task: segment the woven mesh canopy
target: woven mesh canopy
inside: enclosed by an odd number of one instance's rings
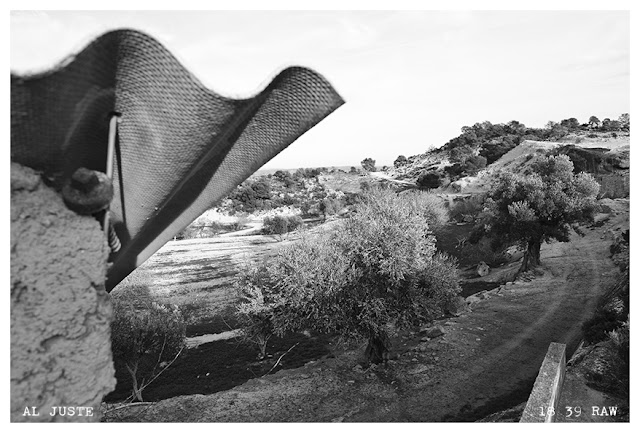
[[[113,168],[114,198],[111,204],[111,221],[122,244],[108,273],[106,287],[108,292],[176,234],[300,136],[345,102],[323,77],[311,70],[299,67],[285,69],[261,92],[248,99],[232,99],[223,97],[206,88],[187,71],[168,50],[148,35],[132,30],[118,30],[103,35],[59,67],[42,74],[26,76],[11,75],[11,160],[43,172],[41,173],[58,190],[78,167],[82,167],[105,172],[106,167],[109,120],[112,112],[121,113]]]

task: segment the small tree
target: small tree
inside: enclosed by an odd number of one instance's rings
[[[305,237],[300,241],[279,250],[275,257],[258,265],[254,270],[242,273],[238,281],[244,292],[251,294],[239,309],[241,315],[252,318],[252,329],[272,329],[257,322],[263,318],[268,319],[277,335],[304,329],[314,329],[320,332],[336,333],[347,339],[365,339],[368,343],[366,354],[368,362],[381,362],[389,348],[390,325],[400,328],[430,320],[438,316],[459,292],[457,268],[454,262],[436,252],[435,239],[431,234],[418,200],[386,190],[372,190],[355,206],[356,212],[334,232],[321,235],[312,239]]]
[[[394,167],[397,168],[398,168],[407,164],[408,160],[407,159],[404,155],[399,155],[394,162]]]
[[[273,322],[272,319],[273,313],[271,305],[265,304],[265,300],[261,289],[253,283],[257,281],[262,281],[263,277],[260,273],[264,272],[265,268],[251,267],[247,267],[240,272],[240,276],[235,284],[235,288],[238,294],[238,298],[240,302],[237,307],[237,313],[242,331],[241,336],[244,340],[254,344],[258,347],[259,355],[259,359],[264,359],[266,355],[268,341],[274,334]]]
[[[475,155],[466,159],[464,165],[464,169],[467,175],[471,176],[477,174],[479,170],[485,168],[487,164],[487,159],[484,157],[479,155]]]
[[[516,174],[509,172],[502,172],[493,183],[486,202],[487,211],[479,227],[486,234],[492,237],[499,244],[518,242],[527,247],[519,272],[523,272],[540,265],[540,250],[543,241],[557,240],[567,242],[573,224],[590,220],[595,212],[599,185],[591,175],[586,173],[574,174],[572,161],[565,155],[538,157],[532,162],[530,171],[524,174]]]
[[[176,306],[159,303],[151,296],[147,288],[134,287],[112,292],[114,316],[111,326],[111,333],[112,349],[116,367],[123,365],[131,376],[134,400],[143,401],[142,390],[154,379],[159,375],[158,369],[162,363],[174,360],[184,347],[186,326],[182,316]]]
[[[285,234],[295,230],[303,225],[304,223],[303,219],[298,215],[275,215],[271,217],[265,217],[263,221],[263,233],[271,235],[277,235],[281,237]]]
[[[375,162],[376,161],[371,158],[366,158],[360,162],[364,170],[371,172],[372,172],[376,171]]]
[[[622,130],[626,131],[630,131],[630,117],[629,113],[624,113],[622,114],[621,114],[618,120],[619,123]]]
[[[589,119],[588,123],[590,127],[594,128],[598,128],[600,125],[600,120],[595,116],[591,116]]]

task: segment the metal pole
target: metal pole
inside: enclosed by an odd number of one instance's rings
[[[119,116],[115,114],[111,117],[109,125],[108,144],[107,152],[106,171],[107,177],[111,180],[113,176],[113,162],[115,150],[115,144],[117,133],[117,125],[119,121]],[[103,224],[103,231],[109,240],[109,210],[108,206],[105,212]]]

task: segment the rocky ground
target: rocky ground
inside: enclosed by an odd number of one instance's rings
[[[253,379],[238,387],[209,395],[180,396],[155,403],[113,411],[108,419],[113,421],[182,422],[312,421],[319,422],[361,421],[374,422],[401,421],[475,421],[501,410],[510,408],[526,400],[550,342],[566,343],[570,355],[581,339],[581,324],[592,314],[599,297],[615,280],[618,270],[611,260],[609,248],[615,235],[629,228],[629,200],[610,200],[607,214],[600,216],[601,225],[588,228],[583,236],[574,235],[570,243],[553,243],[542,247],[543,266],[539,272],[521,276],[518,280],[468,298],[471,311],[437,321],[430,328],[399,335],[394,341],[393,359],[385,365],[364,369],[358,364],[363,347],[348,351],[335,351],[335,356],[308,363],[303,367]]]

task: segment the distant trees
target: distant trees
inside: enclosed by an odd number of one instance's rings
[[[577,130],[580,129],[580,122],[575,118],[568,118],[570,119],[565,119],[560,122],[560,126],[567,128],[568,131],[572,132]]]
[[[394,167],[397,168],[398,168],[407,164],[408,160],[407,159],[404,155],[399,155],[394,162]]]
[[[518,242],[527,247],[520,270],[521,273],[540,265],[540,251],[542,242],[554,239],[564,242],[568,241],[572,224],[590,220],[594,214],[599,185],[591,175],[586,173],[574,174],[572,161],[565,155],[538,157],[534,160],[529,171],[523,174],[516,174],[509,172],[502,172],[494,181],[485,204],[487,211],[477,229],[494,239],[494,245]]]
[[[566,136],[569,132],[568,127],[560,123],[552,121],[549,121],[546,125],[546,129],[549,131],[548,136],[549,139],[556,140],[560,139]]]
[[[271,200],[271,185],[267,179],[260,179],[254,182],[244,183],[241,185],[229,195],[229,198],[240,204],[241,210],[247,212],[252,212],[265,208],[265,201]]]
[[[602,121],[602,125],[601,128],[603,131],[612,132],[616,132],[621,130],[621,123],[617,120],[612,120],[608,118],[606,118]]]
[[[356,205],[356,212],[333,232],[311,239],[307,238],[279,250],[276,256],[241,273],[236,284],[246,300],[238,309],[238,314],[252,325],[253,332],[265,336],[271,333],[282,335],[287,332],[311,329],[325,333],[335,333],[347,339],[365,339],[368,343],[366,351],[367,361],[377,363],[384,360],[390,345],[390,334],[392,327],[402,328],[427,321],[439,316],[459,292],[457,270],[454,262],[436,252],[435,239],[431,234],[419,201],[413,196],[396,195],[393,191],[373,189]]]
[[[629,113],[625,113],[621,115],[620,116],[618,120],[620,124],[622,130],[626,131],[630,131],[630,117]]]
[[[375,162],[376,161],[371,158],[366,158],[361,161],[362,168],[367,171],[372,172],[376,171]]]
[[[596,116],[591,116],[589,119],[588,123],[590,127],[594,128],[598,128],[599,127],[601,122],[600,121]]]
[[[282,235],[293,231],[302,226],[304,223],[302,219],[299,215],[273,215],[275,216],[265,217],[263,221],[263,233],[269,235]]]

